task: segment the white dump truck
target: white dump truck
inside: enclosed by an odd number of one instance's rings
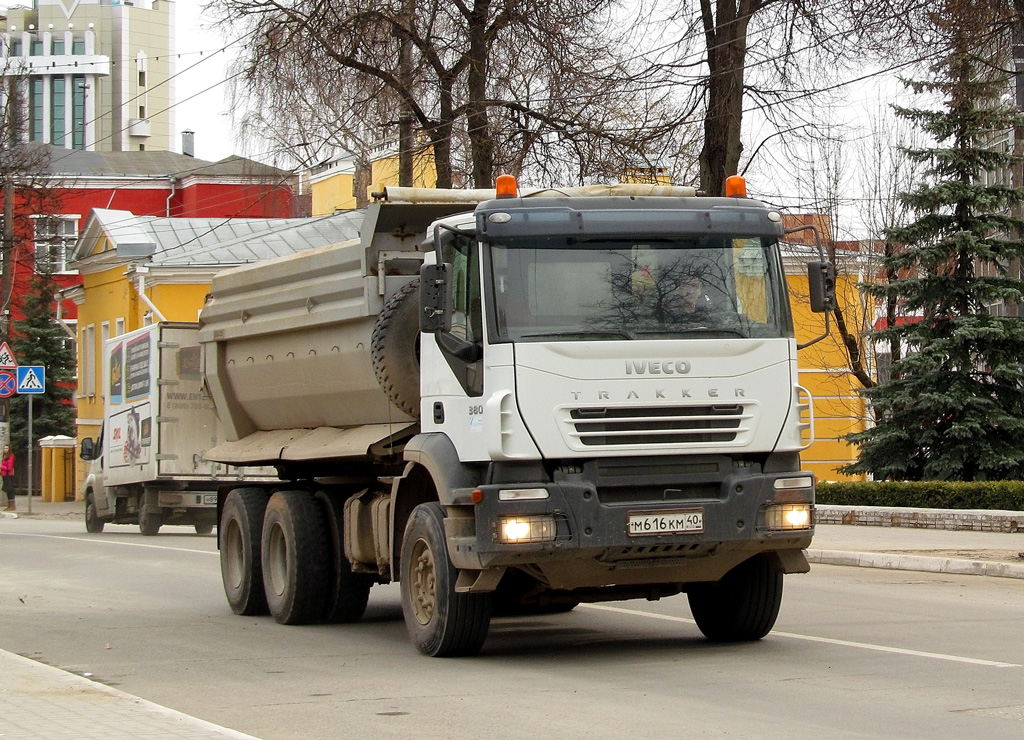
[[[218,497],[220,562],[227,599],[236,614],[270,613],[283,624],[360,620],[372,585],[399,580],[405,623],[418,650],[430,656],[470,655],[482,649],[493,614],[565,610],[584,602],[667,597],[685,592],[698,627],[712,641],[758,640],[772,629],[780,607],[784,574],[807,572],[815,482],[798,455],[810,442],[810,397],[797,383],[797,350],[779,245],[783,232],[780,213],[747,197],[700,197],[690,188],[632,186],[517,193],[514,180],[502,179],[491,193],[390,189],[367,209],[360,239],[226,271],[216,276],[200,320],[205,380],[230,440],[205,454],[227,465],[275,465],[280,480],[271,485],[222,486]],[[834,275],[823,257],[809,266],[813,308],[824,312],[834,295]]]
[[[246,472],[207,460],[203,452],[224,439],[213,405],[203,388],[197,323],[161,322],[105,341],[103,351],[104,419],[99,439],[83,439],[80,456],[92,463],[82,487],[87,532],[100,533],[106,523],[138,524],[143,535],[156,535],[163,524],[193,525],[198,534],[209,534],[216,524],[218,487],[226,481],[244,481]]]

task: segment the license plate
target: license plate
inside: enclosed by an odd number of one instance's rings
[[[203,505],[216,506],[217,502],[217,494],[203,494]]]
[[[666,512],[629,514],[628,523],[628,535],[633,536],[644,536],[666,534],[691,533],[699,533],[704,532],[703,509]]]

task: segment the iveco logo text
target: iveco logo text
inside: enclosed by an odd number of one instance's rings
[[[645,374],[654,375],[667,374],[665,375],[678,374],[686,374],[690,372],[691,368],[689,363],[684,360],[627,360],[625,366],[625,371],[626,375],[641,375]]]

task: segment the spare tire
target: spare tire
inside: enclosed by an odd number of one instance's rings
[[[374,325],[372,336],[372,364],[377,381],[393,404],[408,415],[416,419],[420,418],[419,361],[419,321],[420,301],[419,280],[413,279],[398,290],[387,300]]]

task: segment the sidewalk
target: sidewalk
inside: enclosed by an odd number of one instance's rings
[[[4,676],[0,692],[0,738],[7,740],[84,740],[91,738],[109,740],[173,739],[194,740],[258,740],[251,736],[206,722],[70,673],[0,650],[0,676]]]
[[[0,650],[0,676],[4,677],[0,691],[0,740],[84,740],[91,738],[110,740],[139,740],[143,738],[167,738],[257,740],[251,736],[197,719],[70,673]],[[886,513],[887,526],[839,524],[818,524],[808,559],[813,563],[972,575],[985,575],[1024,579],[1024,532],[948,530],[921,527],[922,511],[906,510]],[[43,502],[37,497],[32,500],[32,513],[28,514],[28,498],[18,496],[16,513],[0,511],[0,518],[70,519],[84,522],[84,502]]]

